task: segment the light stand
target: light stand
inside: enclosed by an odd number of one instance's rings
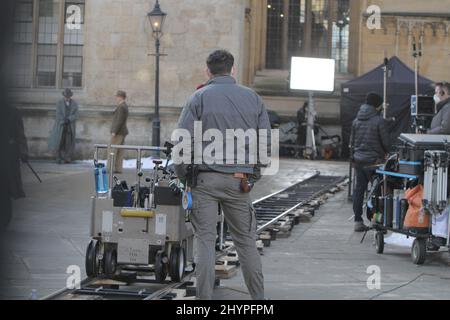
[[[383,117],[386,121],[387,117],[387,111],[388,107],[387,100],[387,87],[388,71],[388,67],[389,61],[386,55],[387,54],[385,54],[383,70],[384,75],[383,76]]]
[[[308,93],[308,106],[307,121],[306,144],[304,152],[304,156],[313,159],[318,156],[315,138],[315,122],[317,117],[317,113],[315,109],[314,92],[326,92],[330,93],[334,91],[335,85],[335,69],[336,67],[334,59],[324,59],[300,57],[292,57],[290,77],[290,90],[300,90]]]
[[[412,110],[415,110],[415,115],[411,115],[414,117],[413,121],[413,125],[415,129],[416,134],[420,133],[419,127],[417,119],[417,113],[419,106],[419,69],[420,59],[422,56],[422,51],[423,35],[422,36],[421,34],[418,47],[417,45],[416,38],[417,37],[413,36],[413,52],[414,62],[415,68],[414,66],[415,78],[415,95],[411,100],[413,105],[416,105],[411,107]]]
[[[307,126],[307,131],[306,148],[304,154],[305,157],[313,159],[317,158],[317,148],[315,138],[315,123],[317,115],[315,108],[314,95],[314,91],[309,91],[308,111]]]

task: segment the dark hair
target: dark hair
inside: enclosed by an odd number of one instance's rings
[[[367,94],[366,99],[366,104],[370,105],[376,108],[377,108],[383,104],[383,99],[381,96],[374,92],[371,92]]]
[[[118,92],[117,90],[116,97],[120,97],[124,99],[128,98],[127,97],[127,95],[125,91],[119,90]]]
[[[233,55],[229,52],[225,50],[217,50],[211,53],[207,59],[207,65],[209,70],[211,74],[215,75],[230,74],[232,70],[234,63],[234,59]]]
[[[63,91],[62,95],[67,98],[71,98],[73,96],[73,92],[68,88],[67,88]]]
[[[441,89],[441,93],[445,93],[443,94],[440,95],[444,95],[446,92],[446,94],[450,95],[450,83],[443,81],[445,82],[439,82],[435,84],[435,86],[440,88]]]

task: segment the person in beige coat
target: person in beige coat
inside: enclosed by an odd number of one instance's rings
[[[127,126],[127,122],[129,113],[129,109],[126,103],[127,96],[126,92],[119,90],[116,95],[118,105],[114,112],[112,124],[111,129],[111,145],[124,145],[125,139],[129,132]],[[114,150],[110,151],[115,154],[115,162],[114,173],[122,173],[123,167],[123,150],[112,149]]]

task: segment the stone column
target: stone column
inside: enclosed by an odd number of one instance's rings
[[[350,0],[350,22],[349,45],[349,52],[348,71],[356,76],[359,72],[359,64],[360,56],[359,58],[360,46],[360,42],[361,30],[364,26],[363,21],[363,14],[360,0]]]

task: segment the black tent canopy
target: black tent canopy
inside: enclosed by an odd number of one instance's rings
[[[409,132],[411,123],[410,108],[411,96],[415,94],[415,73],[397,57],[395,56],[389,60],[388,65],[387,96],[388,109],[387,118],[390,119],[389,124],[389,128],[392,140],[393,142],[402,133]],[[343,143],[343,152],[342,156],[346,158],[350,155],[348,147],[352,123],[365,99],[367,93],[374,92],[383,97],[384,69],[384,64],[381,65],[361,76],[343,84],[342,87],[340,108],[341,114],[342,133]],[[433,81],[419,75],[419,95],[434,95]]]

